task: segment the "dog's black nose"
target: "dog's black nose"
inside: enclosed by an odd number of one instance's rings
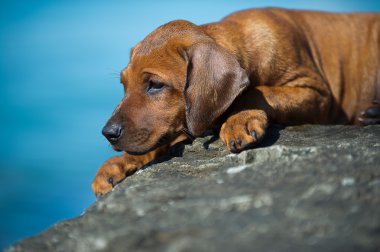
[[[120,137],[122,132],[122,128],[121,124],[117,123],[108,123],[102,130],[102,134],[106,137],[111,144],[113,144],[117,142],[117,141]]]

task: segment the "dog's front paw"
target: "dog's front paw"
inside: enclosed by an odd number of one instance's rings
[[[123,156],[116,156],[109,159],[101,166],[97,172],[95,177],[92,183],[92,188],[96,196],[98,197],[102,196],[111,190],[115,185],[119,183],[129,175],[133,173],[138,169],[141,164],[137,164],[134,162],[129,162],[127,156],[121,155]]]
[[[233,115],[228,118],[226,122],[222,125],[220,133],[220,137],[226,145],[230,151],[236,153],[253,146],[259,142],[264,136],[268,121],[267,116],[265,112],[261,110],[249,110],[245,111],[242,111]]]

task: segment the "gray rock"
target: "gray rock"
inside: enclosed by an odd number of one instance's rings
[[[12,245],[6,251],[209,251],[379,251],[380,245],[380,126],[357,127],[347,126],[305,126],[283,128],[275,127],[271,128],[265,141],[257,148],[237,154],[230,154],[219,140],[210,144],[205,143],[209,138],[198,139],[191,145],[186,146],[182,157],[175,157],[167,161],[154,164],[127,179],[107,195],[88,208],[82,216],[58,223],[41,233]]]

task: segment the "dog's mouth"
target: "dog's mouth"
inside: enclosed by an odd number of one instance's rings
[[[124,151],[129,154],[134,155],[140,155],[145,154],[163,145],[170,143],[173,139],[179,135],[179,133],[174,134],[166,133],[162,135],[161,135],[154,145],[147,147],[143,148],[145,147],[134,146],[133,148],[121,147],[116,145],[112,145],[112,147],[114,150],[119,152]]]

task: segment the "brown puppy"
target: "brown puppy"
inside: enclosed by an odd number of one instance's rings
[[[358,124],[372,124],[380,122],[380,109],[375,100],[380,98],[380,13],[357,14],[338,14],[308,11],[296,11],[271,8],[241,11],[228,16],[219,22],[198,26],[190,22],[179,20],[168,23],[155,30],[131,50],[130,64],[121,72],[121,81],[124,85],[125,95],[102,131],[116,150],[126,151],[123,155],[109,159],[98,171],[92,185],[94,192],[98,195],[104,194],[127,176],[154,159],[167,153],[171,145],[185,139],[188,135],[201,136],[207,129],[220,126],[220,137],[232,152],[238,152],[255,144],[262,138],[269,123],[274,122],[289,125],[308,123],[329,124],[333,123]]]

